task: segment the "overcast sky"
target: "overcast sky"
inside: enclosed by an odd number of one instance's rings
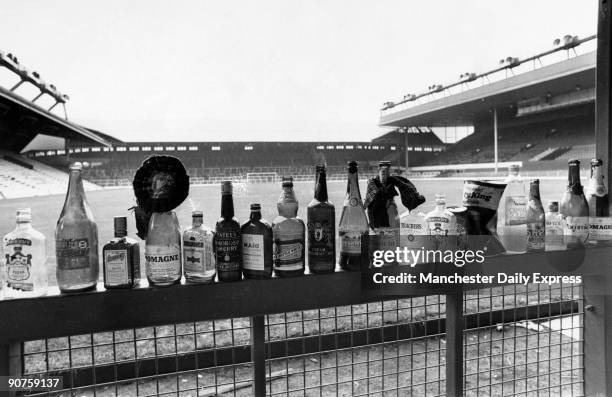
[[[128,140],[370,140],[382,132],[377,126],[380,105],[387,100],[399,100],[404,94],[424,91],[430,84],[456,81],[462,72],[481,72],[495,67],[499,59],[509,56],[525,57],[553,47],[551,41],[568,33],[583,37],[596,32],[597,0],[416,1],[308,0],[209,1],[205,0],[153,1],[149,0],[113,1],[4,1],[0,8],[0,49],[18,55],[20,62],[69,95],[68,112],[70,119]]]

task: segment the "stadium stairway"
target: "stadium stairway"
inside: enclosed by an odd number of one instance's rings
[[[17,155],[12,153],[0,151],[0,199],[7,199],[58,194],[65,194],[67,189],[68,179],[68,174],[28,158]],[[86,191],[99,190],[100,187],[84,180],[84,187]]]

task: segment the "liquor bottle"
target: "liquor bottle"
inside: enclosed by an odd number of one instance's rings
[[[509,166],[509,174],[505,181],[507,185],[500,201],[500,205],[498,211],[497,231],[500,241],[508,253],[524,253],[527,248],[527,199],[524,182],[519,173],[520,168],[517,164]]]
[[[326,169],[325,165],[316,165],[316,177],[314,197],[307,207],[308,249],[308,265],[311,273],[329,273],[334,272],[336,263],[335,238],[335,207],[328,199],[326,180]]]
[[[298,202],[293,190],[293,178],[283,178],[282,185],[283,191],[280,196],[277,205],[279,215],[274,220],[272,225],[274,246],[274,271],[277,276],[282,277],[299,276],[304,273],[305,265],[305,225],[302,219],[297,216],[298,206]]]
[[[583,246],[588,237],[589,217],[589,209],[580,180],[580,160],[570,160],[568,163],[568,186],[560,205],[560,212],[564,220],[564,238],[567,248],[574,248]]]
[[[16,228],[5,236],[3,242],[4,253],[6,260],[6,267],[5,271],[6,281],[5,298],[17,298],[41,296],[47,294],[48,281],[46,259],[45,236],[33,228],[31,222],[31,209],[17,209],[16,218]]]
[[[240,233],[240,225],[234,216],[233,195],[232,197],[233,190],[231,181],[224,181],[221,187],[221,217],[217,222],[215,228],[214,246],[216,259],[218,280],[224,282],[241,281],[242,277],[240,259],[240,244],[241,240]]]
[[[549,201],[547,205],[547,211],[545,214],[545,249],[548,251],[565,250],[566,246],[563,235],[564,231],[563,225],[564,221],[562,216],[559,212],[559,203],[556,201]]]
[[[209,283],[213,282],[216,274],[216,268],[213,247],[214,232],[203,225],[203,215],[202,211],[192,211],[192,226],[183,232],[183,269],[186,281],[193,283]]]
[[[612,219],[609,211],[609,197],[603,182],[603,177],[602,168],[603,162],[599,159],[593,159],[591,162],[591,171],[589,183],[586,190],[586,195],[589,208],[589,234],[588,243],[594,245],[607,245],[612,243]]]
[[[102,248],[104,285],[106,289],[123,288],[131,288],[139,284],[140,278],[140,251],[138,242],[131,238],[127,237],[127,218],[123,216],[114,217],[114,237]]]
[[[241,240],[242,270],[245,278],[256,279],[266,279],[271,278],[272,274],[273,260],[273,234],[271,225],[266,220],[262,218],[260,204],[255,203],[250,206],[251,211],[249,220],[242,225],[241,230]]]
[[[56,258],[57,262],[56,275],[58,286],[61,292],[73,292],[89,290],[95,288],[99,275],[98,240],[98,230],[90,208],[86,200],[81,175],[82,163],[75,163],[70,167],[68,189],[63,208],[56,226],[55,239]]]
[[[347,166],[348,172],[347,192],[344,202],[338,230],[339,237],[341,241],[340,258],[340,267],[344,270],[364,270],[369,269],[368,248],[369,225],[364,209],[359,187],[358,170],[358,163],[355,161],[349,161]]]
[[[446,200],[444,194],[435,194],[435,204],[436,206],[433,210],[426,214],[426,220],[430,235],[435,236],[436,244],[438,250],[452,250],[456,249],[457,243],[457,221],[455,215],[446,208]]]
[[[545,215],[542,203],[540,197],[539,184],[539,180],[535,179],[530,182],[529,200],[527,206],[527,244],[526,251],[531,252],[539,252],[545,250]]]
[[[436,249],[433,240],[430,236],[429,226],[424,213],[418,207],[410,211],[405,211],[400,217],[400,232],[399,247],[403,248],[405,247],[412,251]],[[425,263],[425,258],[422,257],[414,263]]]
[[[146,272],[150,285],[159,286],[166,286],[179,283],[182,275],[181,268],[181,236],[179,224],[176,215],[172,210],[168,212],[154,212],[151,216],[146,237],[145,254]]]

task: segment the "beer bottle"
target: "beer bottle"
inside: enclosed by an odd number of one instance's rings
[[[86,200],[83,185],[81,174],[82,167],[81,163],[75,163],[70,167],[68,189],[63,208],[56,226],[55,237],[56,258],[57,262],[56,275],[59,289],[63,292],[73,292],[89,290],[95,288],[99,275],[98,242],[98,230],[90,208]]]
[[[283,190],[277,203],[279,216],[275,218],[272,225],[274,246],[274,271],[277,276],[282,277],[300,276],[304,273],[305,265],[305,225],[302,219],[297,216],[298,208],[298,202],[293,189],[293,178],[283,178],[282,185]]]
[[[217,266],[217,272],[219,281],[226,282],[237,281],[242,279],[240,259],[240,225],[234,216],[233,195],[232,197],[233,190],[231,181],[226,181],[222,183],[221,190],[222,197],[221,202],[221,218],[216,222],[214,242]]]
[[[527,252],[539,252],[545,250],[545,215],[542,203],[540,197],[539,184],[539,180],[535,179],[530,182],[529,200],[527,206]]]
[[[612,243],[612,219],[609,212],[609,197],[603,182],[603,177],[602,168],[603,162],[599,159],[593,159],[591,162],[591,171],[589,183],[587,187],[586,193],[589,209],[589,235],[588,242],[593,245],[606,245]]]
[[[242,270],[245,278],[258,279],[266,279],[271,277],[273,264],[273,238],[272,227],[266,220],[262,218],[260,204],[255,203],[250,206],[251,211],[249,220],[242,225],[241,230],[241,236]]]
[[[308,245],[308,265],[311,273],[329,273],[334,272],[336,262],[335,239],[335,207],[328,199],[326,180],[326,169],[325,165],[316,165],[316,177],[314,197],[307,207]]]
[[[186,281],[192,283],[209,283],[213,282],[216,274],[216,270],[213,245],[214,232],[207,227],[203,225],[203,211],[192,211],[192,227],[183,232],[183,268]]]
[[[346,198],[344,200],[342,212],[338,229],[341,242],[340,257],[340,267],[344,270],[364,270],[369,268],[368,251],[368,241],[369,227],[362,200],[360,193],[358,175],[358,163],[355,161],[348,161],[348,177]]]
[[[560,212],[564,220],[564,238],[567,248],[574,248],[583,246],[588,237],[589,217],[589,209],[580,180],[580,161],[572,159],[568,163],[568,186],[560,205]]]
[[[136,240],[127,237],[127,218],[124,216],[118,216],[114,218],[114,238],[109,241],[103,248],[103,267],[104,285],[106,289],[121,288],[131,288],[139,284],[140,278],[140,254],[139,245]]]
[[[168,212],[154,212],[151,216],[149,223],[146,239],[145,248],[145,259],[146,273],[150,285],[157,286],[166,286],[179,283],[182,275],[181,256],[181,235],[178,220],[173,210]]]

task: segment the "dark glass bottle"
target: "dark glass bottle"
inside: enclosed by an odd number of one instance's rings
[[[273,234],[271,225],[264,219],[262,219],[260,204],[255,203],[250,206],[251,211],[249,220],[242,225],[241,230],[241,245],[242,271],[245,278],[256,279],[266,279],[271,278],[273,263]]]
[[[338,229],[341,242],[340,257],[340,267],[345,270],[364,270],[369,268],[368,249],[368,238],[369,228],[360,193],[358,175],[358,166],[356,161],[350,161],[348,164],[348,178],[346,198],[344,200],[342,212]]]
[[[307,207],[308,251],[308,265],[311,273],[329,273],[334,272],[336,263],[335,236],[335,207],[328,199],[326,180],[326,169],[325,165],[316,165],[316,177],[314,197]]]
[[[109,241],[103,248],[103,269],[104,285],[106,289],[123,288],[131,288],[139,284],[140,278],[140,254],[139,245],[136,240],[127,237],[127,218],[123,216],[114,217],[114,238]]]
[[[588,237],[589,219],[589,209],[580,180],[580,161],[571,159],[568,163],[568,186],[560,205],[560,212],[564,220],[564,238],[567,248],[574,248],[583,246]]]
[[[290,277],[303,275],[305,267],[305,231],[306,227],[302,219],[297,216],[298,208],[299,204],[293,190],[293,178],[283,178],[282,187],[283,191],[277,203],[279,216],[275,218],[272,225],[274,246],[274,271],[277,276],[282,277]]]
[[[232,185],[231,181],[226,181],[222,183],[221,194],[222,194],[221,205],[221,218],[216,222],[214,244],[216,257],[217,273],[219,281],[224,282],[228,282],[241,280],[242,276],[240,261],[240,225],[234,215],[234,210],[232,192]]]
[[[545,229],[546,225],[545,220],[545,212],[540,198],[539,181],[540,180],[536,179],[530,182],[529,200],[527,204],[527,252],[540,252],[545,250]]]
[[[589,182],[586,193],[589,209],[589,235],[588,242],[593,245],[608,245],[612,243],[612,218],[610,217],[609,198],[606,188],[603,182],[603,178],[602,168],[603,162],[599,159],[593,159],[591,162],[591,173]]]
[[[63,292],[73,292],[89,290],[95,288],[99,275],[98,240],[98,230],[90,208],[86,200],[83,185],[81,174],[82,167],[81,163],[75,163],[70,168],[68,189],[64,205],[56,227],[55,238],[57,266],[56,273],[58,288]]]

